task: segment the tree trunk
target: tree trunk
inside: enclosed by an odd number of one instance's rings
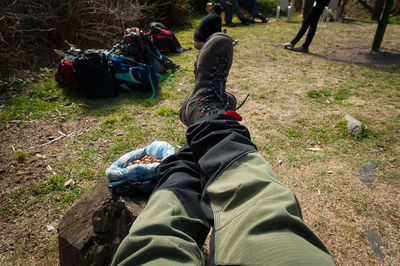
[[[375,36],[373,41],[372,48],[373,51],[379,51],[387,25],[389,21],[389,17],[394,1],[395,0],[386,0],[386,4],[383,13],[382,18],[379,20],[378,25]]]
[[[376,22],[380,18],[385,4],[385,0],[376,0],[373,10],[372,15],[372,20],[376,20]]]
[[[348,0],[342,0],[340,4],[341,5],[339,17],[342,19],[344,19],[345,9],[346,5],[348,2]]]

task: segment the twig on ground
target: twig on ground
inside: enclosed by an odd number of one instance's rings
[[[21,172],[17,172],[16,174],[17,176],[22,175],[32,174],[39,173],[49,172],[53,172],[56,170],[52,169],[51,170],[47,169],[43,169],[43,170],[27,171]]]
[[[61,135],[56,138],[50,141],[43,144],[41,144],[35,147],[36,146],[33,146],[27,149],[31,150],[30,149],[43,147],[51,144],[65,137],[71,137],[74,133],[75,135],[75,131],[70,133],[71,134],[66,135],[66,134],[60,131],[58,131],[60,134]]]

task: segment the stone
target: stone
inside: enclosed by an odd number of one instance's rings
[[[348,121],[347,122],[348,133],[352,135],[353,136],[364,133],[363,132],[363,128],[361,122],[356,119],[350,115],[348,114],[346,114],[344,118]]]
[[[145,199],[141,199],[133,200],[129,198],[121,197],[114,195],[109,191],[106,180],[102,180],[96,184],[96,186],[85,194],[76,202],[71,207],[64,215],[61,219],[58,225],[59,254],[60,258],[60,265],[109,265],[120,243],[128,233],[131,226],[134,221],[146,204]]]
[[[375,181],[376,180],[372,177],[375,173],[376,164],[372,162],[367,162],[369,163],[364,164],[361,166],[359,171],[358,172],[358,176],[359,180],[368,186],[371,186]]]
[[[367,235],[367,239],[370,246],[375,255],[382,259],[384,258],[384,255],[382,251],[381,252],[381,247],[385,247],[385,245],[378,234],[373,230],[367,229],[365,229],[365,231]]]

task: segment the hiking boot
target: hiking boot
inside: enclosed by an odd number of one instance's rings
[[[306,48],[302,46],[298,47],[291,50],[298,52],[307,53],[309,52],[308,47]]]
[[[220,32],[210,36],[200,51],[197,59],[195,63],[195,83],[193,92],[187,96],[181,107],[179,113],[180,119],[187,127],[200,119],[207,116],[218,113],[222,114],[229,110],[236,110],[236,98],[231,94],[226,93],[225,88],[226,82],[232,62],[233,54],[232,38]]]
[[[248,21],[251,23],[256,23],[255,19],[253,17],[249,17]]]
[[[290,42],[285,42],[287,43],[282,43],[282,47],[283,45],[285,49],[293,50],[294,49],[294,45]]]

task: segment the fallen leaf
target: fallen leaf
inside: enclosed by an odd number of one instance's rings
[[[36,157],[42,159],[46,159],[46,156],[40,154],[36,154]]]
[[[74,183],[73,179],[70,179],[64,183],[64,187],[73,186],[74,184]]]

